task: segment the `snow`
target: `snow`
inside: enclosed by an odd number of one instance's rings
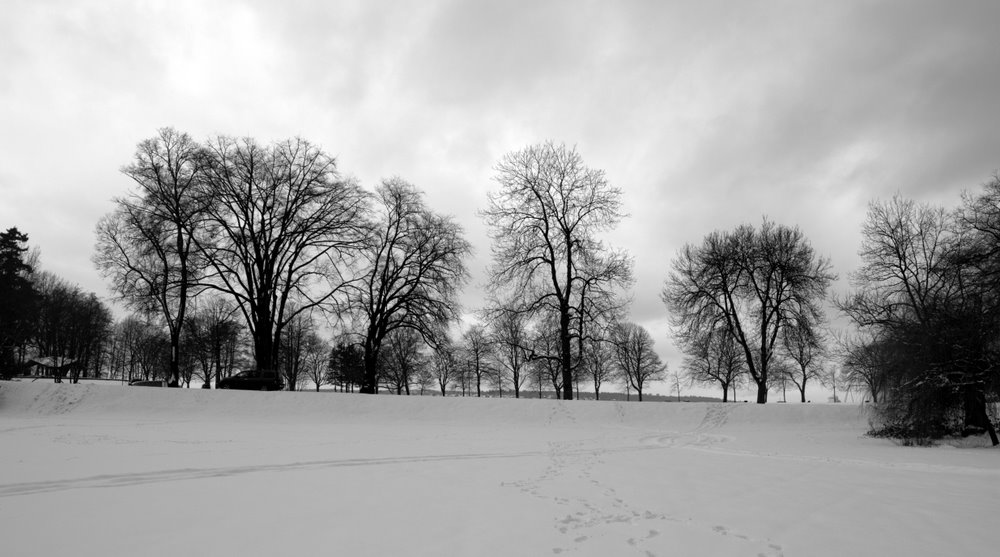
[[[986,448],[908,447],[863,436],[869,425],[864,409],[854,405],[782,404],[641,403],[380,396],[316,393],[214,391],[0,381],[0,554],[7,555],[566,555],[771,555],[991,555],[1000,538],[994,523],[1000,497],[1000,451]]]

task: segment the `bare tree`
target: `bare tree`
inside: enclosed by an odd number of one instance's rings
[[[360,392],[375,393],[378,387],[377,368],[382,342],[395,329],[408,328],[417,331],[432,347],[439,343],[448,323],[458,318],[457,294],[467,278],[464,259],[471,251],[471,246],[463,237],[462,228],[449,217],[437,214],[425,205],[421,192],[400,178],[383,181],[376,192],[376,220],[368,236],[362,253],[363,265],[361,280],[352,287],[352,304],[364,318],[364,349],[365,375]]]
[[[186,350],[192,353],[195,360],[200,364],[204,388],[210,388],[213,383],[217,384],[222,378],[230,376],[236,365],[237,349],[241,339],[242,329],[234,317],[237,309],[225,299],[217,296],[204,295],[196,299],[191,316],[185,320]]]
[[[476,396],[481,398],[483,380],[489,377],[491,373],[490,360],[492,349],[485,327],[479,324],[473,324],[463,333],[462,338],[461,352],[472,377],[475,382]]]
[[[127,196],[115,199],[115,210],[101,219],[96,229],[97,241],[94,262],[104,277],[111,281],[112,289],[124,302],[134,309],[159,316],[167,328],[170,344],[170,384],[176,386],[179,382],[180,341],[189,299],[202,270],[193,241],[206,207],[202,194],[207,158],[203,148],[187,135],[164,127],[153,137],[139,143],[132,163],[121,170],[133,180],[136,190]]]
[[[306,367],[309,355],[317,350],[317,346],[322,344],[316,331],[316,327],[311,314],[297,313],[296,317],[289,322],[282,336],[279,354],[279,371],[289,391],[295,391],[308,374]]]
[[[455,348],[449,341],[445,340],[437,344],[432,351],[430,370],[439,388],[442,397],[447,396],[447,389],[456,378],[457,370],[455,355]]]
[[[791,370],[789,378],[800,392],[800,402],[806,402],[806,392],[807,384],[813,380],[820,380],[823,372],[822,362],[826,354],[825,340],[819,325],[805,316],[794,319],[782,329],[782,339],[785,355],[794,366]]]
[[[673,323],[687,336],[696,336],[698,331],[724,326],[742,348],[749,373],[757,386],[757,403],[766,403],[769,387],[769,370],[783,327],[797,317],[818,315],[821,303],[831,282],[836,278],[827,259],[818,257],[799,229],[777,225],[765,219],[759,230],[745,224],[730,232],[714,232],[708,235],[701,246],[686,245],[673,263],[673,269],[660,296],[672,314]]]
[[[615,227],[622,217],[621,190],[608,184],[603,171],[586,167],[576,150],[549,142],[506,154],[496,167],[500,190],[490,195],[488,208],[482,213],[491,231],[493,258],[490,286],[497,298],[513,292],[520,300],[519,310],[529,314],[552,312],[557,316],[560,366],[563,399],[571,399],[573,395],[574,341],[581,333],[580,314],[586,312],[586,304],[580,300],[585,284],[597,291],[601,282],[622,280],[618,273],[607,276],[606,269],[621,269],[620,258],[609,256],[602,259],[611,260],[602,270],[598,264],[605,249],[597,239],[597,234]],[[586,253],[596,265],[589,269],[584,266]]]
[[[426,365],[426,358],[423,352],[427,345],[420,334],[416,330],[408,328],[398,328],[389,333],[384,341],[383,349],[380,353],[381,357],[381,382],[389,389],[395,391],[397,395],[405,394],[410,395],[410,387],[417,382],[417,377]]]
[[[677,335],[680,341],[681,349],[685,354],[683,365],[691,382],[706,384],[717,384],[722,388],[723,402],[727,402],[729,390],[735,390],[746,370],[744,353],[742,349],[725,327],[720,325],[706,331],[694,330],[694,336]]]
[[[583,349],[583,364],[584,372],[591,382],[593,386],[596,400],[600,400],[600,392],[603,385],[616,379],[616,370],[613,364],[614,355],[613,347],[608,340],[592,338],[585,342]]]
[[[642,401],[643,391],[650,381],[665,379],[666,366],[653,349],[653,339],[645,328],[634,323],[626,322],[616,324],[612,329],[612,342],[614,346],[615,360],[627,385],[636,390],[640,402]]]
[[[32,274],[33,289],[37,294],[37,319],[34,329],[34,344],[40,357],[49,358],[58,367],[70,371],[70,381],[76,384],[82,372],[94,371],[92,364],[102,350],[112,323],[111,311],[92,293],[86,293],[49,272],[41,271]],[[57,369],[56,382],[61,382],[61,372]]]
[[[363,241],[365,198],[358,186],[339,177],[334,159],[305,140],[293,139],[263,147],[251,138],[239,140],[219,136],[207,146],[212,160],[207,172],[207,193],[212,201],[207,212],[205,235],[195,237],[212,270],[204,284],[231,296],[245,319],[253,342],[255,363],[259,369],[277,370],[282,331],[299,315],[335,302],[345,283],[344,269]]]
[[[502,304],[490,311],[490,322],[489,337],[494,349],[497,375],[496,384],[502,397],[504,383],[510,382],[515,398],[520,398],[520,393],[528,378],[528,361],[531,350],[529,333],[525,314],[507,307]]]

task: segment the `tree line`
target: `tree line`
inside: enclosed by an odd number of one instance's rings
[[[198,374],[207,385],[231,369],[235,344],[246,339],[245,365],[281,372],[293,390],[307,377],[316,388],[328,383],[367,394],[387,390],[404,393],[433,384],[443,393],[457,385],[470,393],[474,375],[477,395],[486,386],[518,396],[531,377],[569,400],[583,377],[591,378],[598,397],[602,382],[620,380],[638,395],[666,369],[651,348],[653,338],[641,327],[624,321],[623,291],[631,283],[631,260],[625,252],[604,246],[599,235],[620,221],[621,191],[608,185],[603,172],[586,167],[576,150],[548,142],[506,155],[497,166],[499,188],[482,214],[493,231],[494,259],[489,303],[475,313],[484,325],[462,328],[458,296],[468,277],[465,260],[472,250],[455,220],[428,207],[421,189],[399,177],[384,179],[371,191],[342,175],[335,159],[300,137],[264,145],[254,139],[219,136],[200,143],[180,131],[166,128],[138,144],[132,162],[121,170],[133,182],[130,192],[114,200],[114,210],[98,222],[94,261],[120,301],[144,321],[158,327],[169,383],[178,386]],[[620,366],[608,365],[607,355],[617,355]]]
[[[472,249],[456,221],[427,205],[422,190],[399,177],[384,179],[371,192],[342,174],[334,157],[300,137],[265,145],[253,139],[219,136],[200,142],[167,127],[138,145],[131,163],[122,169],[133,187],[98,224],[94,261],[116,295],[144,326],[116,324],[118,345],[149,330],[172,385],[200,375],[207,384],[229,372],[237,362],[283,373],[292,389],[304,379],[367,393],[456,388],[479,395],[486,388],[518,396],[527,385],[571,400],[583,384],[597,395],[611,383],[638,394],[667,373],[647,330],[626,320],[633,261],[626,251],[607,244],[603,236],[624,218],[621,189],[610,185],[603,171],[588,167],[574,148],[549,142],[508,153],[495,164],[495,188],[481,213],[492,239],[487,295],[472,324],[462,324],[458,296],[469,277],[465,262]],[[804,402],[807,385],[818,381],[834,388],[864,390],[898,429],[937,433],[955,427],[993,429],[987,411],[996,397],[998,186],[996,178],[979,194],[965,194],[958,209],[933,208],[897,197],[871,203],[863,230],[862,267],[851,274],[853,293],[831,301],[827,292],[837,277],[799,228],[770,221],[713,232],[677,252],[661,292],[688,381],[719,385],[725,401],[737,387],[754,386],[761,404],[773,390],[793,386]],[[856,325],[850,334],[831,334],[824,310],[830,302]],[[14,277],[31,275],[5,254],[5,297],[23,287]],[[4,359],[24,350],[23,335],[3,333]],[[5,317],[4,330],[16,330],[16,318]]]
[[[748,225],[708,234],[700,244],[685,245],[673,262],[673,269],[662,290],[662,298],[672,316],[675,339],[685,354],[684,367],[691,380],[719,385],[724,393],[746,382],[757,386],[757,402],[766,403],[769,391],[793,383],[804,401],[807,382],[819,381],[835,389],[858,389],[875,404],[881,419],[876,431],[892,436],[923,439],[951,434],[987,432],[996,446],[996,407],[1000,394],[1000,178],[994,177],[979,193],[965,192],[957,209],[937,207],[896,196],[870,202],[862,230],[861,266],[850,275],[852,292],[831,302],[854,325],[850,333],[831,334],[821,304],[835,276],[827,259],[817,255],[799,229],[764,221],[759,228]]]

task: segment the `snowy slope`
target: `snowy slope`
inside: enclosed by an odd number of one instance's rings
[[[836,405],[572,402],[530,400],[371,396],[318,393],[212,391],[0,381],[0,553],[7,555],[468,555],[898,555],[992,554],[1000,539],[992,525],[1000,494],[1000,452],[991,449],[905,448],[863,436],[868,421],[859,406]]]

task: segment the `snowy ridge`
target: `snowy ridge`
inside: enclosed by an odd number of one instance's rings
[[[838,425],[846,429],[863,431],[867,424],[865,411],[854,405],[809,404],[685,403],[595,401],[563,401],[530,399],[417,396],[372,396],[326,392],[267,392],[131,387],[112,384],[61,384],[15,381],[0,384],[0,413],[42,416],[71,414],[80,415],[171,417],[226,416],[267,420],[316,419],[344,422],[373,419],[380,421],[445,422],[498,425],[515,424],[583,426],[588,424],[641,426],[686,430],[762,425],[799,428]]]
[[[182,555],[520,556],[553,555],[663,557],[672,555],[767,556],[991,555],[1000,540],[993,523],[1000,492],[1000,450],[912,447],[863,436],[869,425],[862,408],[848,405],[609,402],[343,395],[333,393],[216,391],[0,381],[0,537],[3,555],[177,556]]]

